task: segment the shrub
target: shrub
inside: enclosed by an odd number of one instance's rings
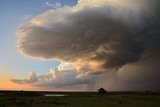
[[[103,88],[101,88],[97,90],[100,94],[106,94],[108,92]]]

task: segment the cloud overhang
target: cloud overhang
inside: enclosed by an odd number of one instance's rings
[[[157,0],[140,0],[122,0],[121,2],[118,0],[79,0],[77,5],[72,7],[67,6],[57,9],[49,10],[35,17],[27,23],[21,25],[17,31],[17,46],[19,51],[24,55],[33,58],[37,59],[50,60],[55,60],[66,63],[73,63],[76,69],[70,74],[79,73],[78,75],[94,75],[103,73],[111,71],[118,71],[123,68],[132,64],[140,63],[141,65],[144,60],[148,61],[148,65],[152,64],[153,59],[156,59],[157,63],[154,64],[156,69],[159,62],[160,47],[158,44],[160,40],[159,31],[160,27],[159,20],[159,5],[158,7],[159,1]],[[141,66],[145,68],[145,66]],[[73,85],[72,83],[69,84]]]

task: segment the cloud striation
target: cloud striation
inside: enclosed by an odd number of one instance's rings
[[[79,0],[76,6],[71,7],[67,6],[62,8],[49,10],[35,17],[30,21],[20,26],[17,32],[17,46],[19,51],[25,56],[37,59],[48,60],[56,60],[62,62],[68,63],[73,63],[75,68],[74,73],[71,70],[70,73],[74,75],[76,71],[82,75],[86,74],[90,76],[103,73],[106,74],[111,71],[119,71],[123,68],[127,67],[131,64],[137,64],[146,60],[150,66],[154,60],[158,62],[155,65],[159,64],[160,46],[160,35],[159,37],[160,32],[159,1],[157,0],[133,0],[122,0],[121,2],[118,0]],[[135,67],[139,68],[139,66],[135,66]]]

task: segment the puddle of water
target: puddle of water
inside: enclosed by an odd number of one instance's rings
[[[44,96],[48,97],[52,96],[59,97],[68,96],[64,94],[44,94]]]

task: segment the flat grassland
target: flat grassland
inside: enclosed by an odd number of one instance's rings
[[[0,107],[160,107],[160,91],[156,91],[132,92],[109,92],[106,94],[100,94],[96,92],[43,92],[23,91],[0,91]]]

